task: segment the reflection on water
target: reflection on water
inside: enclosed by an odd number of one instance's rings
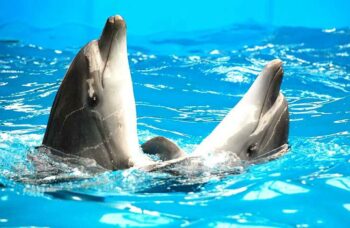
[[[267,163],[250,166],[238,175],[227,174],[219,176],[209,175],[198,181],[196,175],[186,178],[171,177],[166,173],[149,173],[135,169],[107,172],[87,160],[69,160],[75,164],[70,166],[34,149],[41,143],[53,99],[64,74],[76,52],[85,41],[76,36],[74,40],[54,38],[50,41],[51,31],[39,31],[35,34],[28,33],[26,40],[0,42],[0,199],[1,205],[0,226],[60,226],[75,225],[84,226],[111,225],[167,225],[224,226],[229,224],[271,226],[337,226],[349,223],[350,169],[349,93],[350,87],[350,30],[329,30],[294,28],[269,29],[257,26],[236,26],[229,28],[183,35],[177,34],[145,38],[129,37],[129,57],[135,92],[138,116],[138,135],[141,143],[156,135],[162,135],[172,139],[189,153],[206,136],[241,98],[265,63],[275,57],[284,61],[285,75],[282,89],[289,103],[291,118],[289,143],[292,149],[281,158]],[[0,28],[0,33],[9,32],[10,26]],[[97,37],[98,31],[91,31],[92,36]],[[45,211],[45,218],[38,216]],[[59,27],[57,31],[67,31]]]

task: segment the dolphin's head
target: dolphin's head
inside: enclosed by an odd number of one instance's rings
[[[130,71],[127,56],[126,33],[126,25],[121,16],[113,16],[108,18],[100,38],[101,39],[92,41],[84,47],[80,54],[83,55],[87,66],[87,73],[85,78],[86,82],[86,88],[85,93],[87,104],[90,108],[101,109],[113,109],[113,104],[120,105],[115,102],[109,101],[108,98],[113,98],[127,82],[130,84]]]
[[[228,151],[233,152],[239,156],[242,160],[254,160],[267,155],[267,153],[283,145],[287,142],[288,134],[289,119],[287,103],[284,97],[280,91],[280,87],[282,80],[283,72],[281,60],[274,60],[267,64],[248,91],[239,102],[228,114],[214,130],[197,148],[194,153],[197,154],[204,154],[222,152]]]
[[[287,143],[289,128],[289,121],[288,104],[284,96],[280,91],[283,75],[282,61],[277,59],[268,63],[264,68],[251,87],[242,99],[239,105],[245,105],[253,108],[251,111],[252,116],[251,123],[251,131],[248,137],[247,143],[241,148],[241,157],[247,156],[246,159],[255,160],[266,157],[271,151],[280,147]]]
[[[142,163],[138,145],[136,118],[136,110],[127,53],[126,34],[126,25],[121,16],[113,16],[108,18],[100,38],[92,41],[82,48],[71,64],[57,94],[51,113],[43,144],[64,152],[94,159],[101,165],[109,169],[118,169],[125,168]]]

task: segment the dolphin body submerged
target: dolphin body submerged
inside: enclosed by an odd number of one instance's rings
[[[274,151],[287,143],[288,138],[289,120],[288,105],[280,89],[283,73],[281,60],[274,60],[267,64],[248,91],[241,100],[228,114],[214,130],[197,148],[192,154],[188,155],[172,142],[164,137],[156,137],[143,144],[140,149],[137,134],[136,111],[131,78],[127,55],[126,36],[126,24],[120,16],[114,16],[108,18],[100,39],[92,41],[82,48],[72,62],[62,82],[55,98],[42,144],[53,153],[63,156],[68,155],[94,159],[100,166],[110,170],[126,169],[132,167],[149,167],[145,170],[155,170],[160,167],[214,154],[214,158],[228,152],[233,153],[241,159],[249,161],[270,155],[269,151]],[[153,160],[144,153],[157,155],[163,162],[159,167],[159,162]]]

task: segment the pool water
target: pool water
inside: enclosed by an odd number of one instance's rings
[[[0,226],[159,226],[256,226],[273,227],[350,226],[350,29],[269,28],[252,25],[239,25],[216,30],[199,31],[188,34],[165,34],[146,37],[129,37],[129,57],[138,115],[138,131],[140,144],[154,136],[160,135],[170,138],[189,153],[208,135],[245,93],[265,64],[275,58],[283,59],[285,72],[282,86],[282,90],[288,100],[291,120],[289,141],[290,151],[279,159],[266,163],[247,167],[241,174],[235,175],[177,178],[164,174],[147,173],[133,169],[96,174],[82,165],[68,166],[38,152],[35,147],[41,143],[53,99],[67,68],[77,52],[87,40],[78,37],[82,27],[28,32],[23,40],[0,40]],[[0,34],[11,32],[11,26],[2,26]],[[91,38],[98,37],[99,31],[90,30]],[[41,170],[36,166],[37,162],[45,167]]]

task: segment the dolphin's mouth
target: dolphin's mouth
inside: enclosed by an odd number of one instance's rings
[[[114,16],[112,16],[108,18],[101,36],[98,42],[102,59],[104,60],[104,65],[102,70],[101,81],[102,86],[104,89],[103,77],[104,79],[104,74],[112,55],[116,53],[117,53],[118,43],[121,39],[125,38],[126,24],[122,17],[118,15]]]
[[[260,108],[261,106],[258,116],[258,120],[255,127],[251,133],[255,132],[259,125],[264,115],[273,105],[277,99],[280,93],[280,87],[282,82],[283,74],[283,69],[282,64],[283,64],[281,60],[276,59],[267,65],[262,73],[264,75],[259,75],[261,81],[259,82],[265,84],[265,92],[261,99],[263,99]],[[273,74],[273,76],[270,75]]]
[[[275,102],[280,93],[280,87],[282,82],[283,74],[284,73],[282,65],[282,61],[278,60],[274,60],[271,64],[274,64],[273,68],[275,68],[273,72],[275,72],[274,74],[269,81],[268,88],[266,93],[264,99],[260,113],[260,118],[270,109]],[[270,75],[266,75],[264,76],[268,76]]]
[[[112,16],[108,18],[100,38],[99,41],[99,46],[104,55],[108,54],[108,53],[112,46],[114,46],[116,42],[119,39],[115,39],[118,37],[117,34],[125,33],[126,28],[126,24],[122,17],[118,15],[114,16]]]

